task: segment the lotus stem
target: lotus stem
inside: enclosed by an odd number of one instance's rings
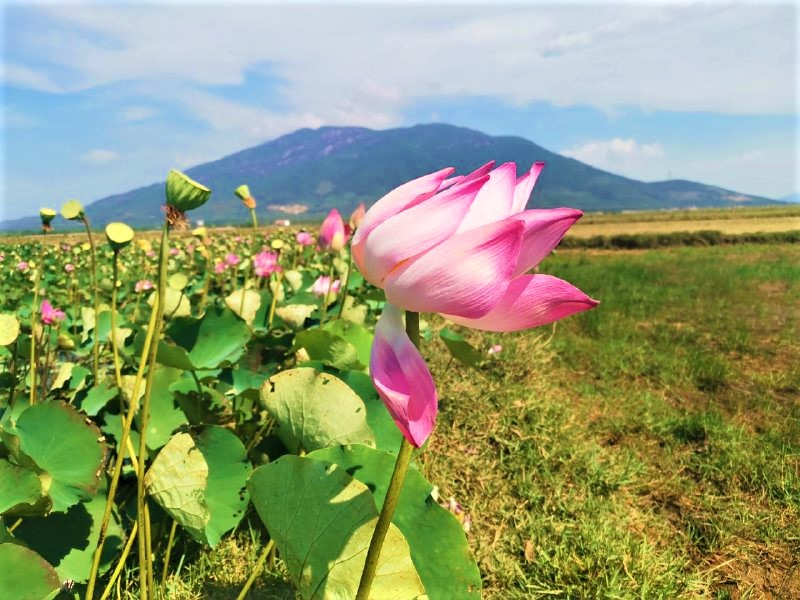
[[[43,238],[41,243],[37,268],[34,277],[34,296],[31,317],[31,327],[30,354],[31,374],[30,395],[29,402],[31,406],[35,403],[36,395],[37,360],[36,355],[36,329],[38,310],[38,306],[39,282],[43,271],[44,251],[45,246],[46,230],[43,230],[42,235]]]
[[[87,217],[84,215],[81,219],[86,230],[90,246],[90,255],[92,274],[94,301],[94,315],[95,323],[94,327],[93,362],[93,368],[94,384],[97,385],[99,378],[99,345],[98,332],[99,310],[99,303],[96,262],[96,250],[93,238]]]
[[[106,537],[117,488],[122,469],[125,454],[122,448],[127,447],[131,452],[130,431],[136,410],[139,393],[151,347],[153,343],[159,299],[156,297],[153,309],[150,318],[131,397],[129,401],[128,411],[123,422],[123,427],[117,455],[109,486],[107,499],[98,539],[97,547],[94,554],[92,568],[87,586],[86,599],[92,600],[102,552]],[[138,475],[140,470],[137,462],[134,467]],[[125,561],[122,557],[119,564]]]
[[[153,328],[153,339],[149,353],[148,368],[145,384],[145,389],[140,412],[140,442],[138,455],[143,459],[139,461],[139,474],[137,482],[137,514],[139,521],[140,534],[138,543],[140,571],[140,597],[146,599],[155,597],[152,585],[151,541],[148,536],[149,528],[149,512],[146,505],[146,493],[144,488],[145,466],[144,458],[147,454],[146,437],[149,420],[150,403],[158,344],[163,319],[166,288],[167,254],[169,239],[169,226],[166,220],[162,229],[161,242],[159,253],[159,267],[157,285],[157,292],[158,302],[155,309],[156,319]]]
[[[133,545],[133,543],[137,536],[138,530],[138,523],[134,522],[127,541],[120,558],[117,563],[115,568],[111,575],[108,583],[99,600],[106,600],[110,594],[114,585],[118,579],[124,567],[125,563]]]
[[[163,563],[162,574],[160,585],[162,597],[164,594],[164,590],[166,583],[171,552],[174,539],[177,527],[177,522],[173,519],[170,531]]]
[[[115,373],[116,383],[118,390],[122,390],[121,370],[117,345],[116,326],[117,294],[118,272],[118,267],[119,251],[115,249],[113,253],[112,274],[111,320],[111,341]]]
[[[275,289],[271,290],[272,294],[272,297],[268,314],[267,331],[271,330],[271,326],[274,318],[277,302],[278,295],[278,291],[282,283],[283,271],[278,271],[276,275],[275,282]]]
[[[274,546],[274,540],[271,539],[264,548],[258,558],[257,562],[252,571],[248,579],[236,599],[237,600],[244,600],[259,574],[261,573],[264,564]]]
[[[348,250],[348,268],[343,290],[337,318],[341,320],[342,319],[345,303],[347,296],[351,275],[353,268],[352,250],[350,247]]]
[[[330,301],[331,293],[333,285],[333,279],[335,271],[334,264],[334,257],[331,253],[331,260],[329,272],[328,287],[324,296],[319,325],[322,326],[325,320],[327,313],[328,305]]]
[[[403,483],[412,457],[413,447],[407,439],[403,437],[384,502],[369,547],[357,594],[355,600],[368,600],[380,557],[380,553],[402,490]],[[413,344],[418,348],[420,344],[419,325],[419,313],[406,311],[406,331]]]

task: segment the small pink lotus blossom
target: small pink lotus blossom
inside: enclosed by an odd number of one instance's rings
[[[70,263],[66,263],[64,267],[65,272],[70,273],[74,272],[75,271],[75,267],[74,264]]]
[[[242,241],[242,237],[237,235],[237,236],[234,237],[234,241],[237,243],[240,243]]]
[[[180,254],[180,250],[178,248],[172,247],[169,251],[170,256],[176,256]]]
[[[0,253],[0,262],[4,262],[5,258],[5,254],[4,253]]]
[[[330,294],[338,294],[341,284],[340,280],[334,280],[332,284],[329,276],[320,276],[314,283],[311,288],[312,293],[319,297],[326,296],[330,287]]]
[[[227,268],[227,264],[224,262],[217,262],[214,267],[214,271],[216,274],[220,274],[224,272]]]
[[[144,291],[150,290],[154,288],[153,282],[147,279],[143,279],[136,282],[134,289],[136,293],[140,293]]]
[[[438,408],[438,399],[435,385],[429,370],[424,360],[405,332],[400,309],[387,303],[376,326],[370,361],[370,374],[376,389],[400,431],[409,442],[418,448],[424,444],[433,429]]]
[[[62,311],[53,307],[48,300],[44,299],[42,302],[40,310],[42,323],[46,325],[51,325],[56,324],[65,318],[66,314]]]
[[[232,267],[237,265],[240,263],[241,259],[238,254],[232,253],[228,253],[225,257],[225,261],[226,265]]]
[[[280,270],[278,263],[278,254],[264,250],[254,255],[253,260],[255,274],[260,277],[267,277],[272,273]]]
[[[339,212],[334,207],[330,212],[323,222],[320,230],[319,239],[320,246],[326,250],[338,251],[345,247],[347,239],[344,223]]]
[[[72,245],[66,242],[61,242],[60,244],[60,248],[62,252],[70,252],[72,249]]]
[[[29,269],[29,265],[28,262],[24,261],[19,261],[16,267],[19,271],[24,272],[25,272]]]
[[[157,255],[156,254],[155,250],[151,249],[147,251],[146,252],[146,256],[150,258],[153,258]]]
[[[193,254],[195,249],[194,245],[190,243],[186,245],[185,250],[188,254]]]
[[[303,231],[296,233],[296,240],[299,245],[304,246],[308,246],[313,244],[314,242],[313,236],[310,233]]]
[[[488,353],[490,355],[498,354],[503,351],[503,346],[499,344],[495,344],[489,348]]]

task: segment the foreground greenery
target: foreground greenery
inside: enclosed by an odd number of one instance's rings
[[[792,598],[800,595],[800,376],[799,247],[782,244],[625,252],[561,251],[543,264],[604,301],[599,309],[561,323],[555,332],[541,330],[512,335],[467,333],[474,346],[485,350],[502,339],[503,350],[479,369],[469,370],[448,359],[437,339],[427,344],[426,355],[444,391],[440,421],[422,460],[423,473],[438,485],[441,499],[455,498],[472,521],[468,536],[484,577],[485,598],[692,598]],[[235,598],[258,554],[258,519],[247,519],[233,536],[209,553],[190,543],[182,556],[174,556],[170,598]],[[280,560],[258,580],[251,598],[294,598]]]

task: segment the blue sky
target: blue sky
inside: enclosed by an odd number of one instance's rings
[[[519,135],[550,149],[631,178],[653,181],[670,177],[696,180],[748,193],[778,198],[798,191],[798,4],[788,3],[530,3],[378,2],[316,4],[305,2],[87,4],[63,2],[2,4],[2,138],[1,219],[37,213],[39,206],[59,207],[69,197],[88,202],[162,179],[170,167],[186,168],[271,139],[301,127],[357,125],[381,129],[434,121],[466,126],[492,134]]]

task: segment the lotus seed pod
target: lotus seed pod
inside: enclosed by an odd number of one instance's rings
[[[65,333],[60,333],[57,338],[57,342],[59,349],[66,350],[73,350],[75,347],[75,342],[70,336]]]
[[[48,226],[57,214],[55,210],[48,208],[41,208],[40,211],[40,215],[41,221],[43,226]]]
[[[271,248],[275,250],[279,250],[283,248],[284,244],[283,240],[278,239],[272,240],[271,247]]]
[[[253,198],[247,185],[242,185],[235,189],[235,194],[241,199],[246,208],[250,209],[254,209],[256,206],[256,202],[254,198]]]
[[[85,216],[84,210],[82,204],[76,200],[69,200],[61,207],[61,213],[64,218],[68,220],[82,220]]]
[[[134,231],[131,227],[124,223],[118,222],[112,222],[107,225],[105,229],[106,236],[109,244],[114,251],[117,252],[130,244],[134,236]]]
[[[182,212],[186,212],[198,208],[207,202],[211,194],[211,190],[193,180],[183,173],[173,169],[168,175],[166,186],[166,194],[167,204],[177,209]]]
[[[201,226],[196,228],[192,231],[192,235],[196,238],[198,239],[202,239],[206,237],[207,235],[207,231],[206,227]]]

